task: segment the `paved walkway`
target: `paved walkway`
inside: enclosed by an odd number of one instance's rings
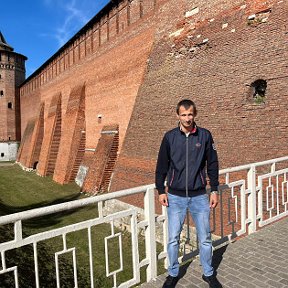
[[[238,240],[233,243],[221,248],[214,252],[213,259],[213,264],[216,269],[218,274],[217,278],[221,283],[223,287],[231,288],[234,287],[249,288],[257,287],[266,288],[275,287],[277,288],[288,287],[288,217],[275,223],[263,228],[255,233]],[[182,278],[177,283],[176,288],[207,288],[208,286],[201,278],[201,269],[198,258],[185,266],[181,267]],[[166,275],[161,275],[155,280],[140,286],[143,288],[153,287],[161,288],[165,280]]]

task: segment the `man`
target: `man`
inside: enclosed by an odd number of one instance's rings
[[[179,267],[178,256],[180,235],[185,217],[187,209],[189,210],[196,226],[200,250],[200,260],[203,270],[202,278],[209,284],[209,287],[219,287],[219,283],[215,275],[212,265],[212,244],[210,230],[210,208],[215,208],[218,203],[217,191],[219,183],[219,171],[217,154],[211,133],[206,129],[198,127],[194,121],[197,114],[196,104],[190,100],[183,100],[178,103],[176,110],[179,123],[179,127],[172,129],[165,134],[160,147],[156,170],[156,188],[159,194],[159,201],[163,206],[167,206],[168,222],[168,233],[169,237],[167,250],[169,259],[168,276],[162,288],[171,288],[175,287],[178,280]],[[206,167],[210,183],[211,188],[210,199],[206,192]],[[167,184],[168,196],[166,193],[164,183],[167,176]]]

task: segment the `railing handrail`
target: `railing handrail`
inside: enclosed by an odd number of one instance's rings
[[[285,157],[281,157],[273,159],[262,161],[261,162],[257,162],[250,164],[240,165],[235,167],[231,167],[223,169],[222,168],[219,172],[220,175],[223,174],[231,172],[234,172],[243,170],[247,170],[251,168],[252,166],[257,167],[261,166],[266,165],[272,164],[277,162],[288,161],[288,156],[283,156]]]
[[[15,222],[21,220],[27,220],[29,219],[47,215],[78,208],[88,205],[121,197],[139,193],[146,191],[148,189],[155,189],[155,184],[149,184],[145,185],[113,192],[100,195],[93,196],[86,199],[81,199],[53,205],[46,207],[36,208],[29,210],[3,216],[0,217],[0,225],[4,225]],[[286,156],[277,158],[260,162],[256,162],[251,164],[236,166],[236,167],[221,169],[218,174],[223,174],[237,171],[250,169],[252,166],[256,167],[264,165],[271,164],[288,160],[288,156]]]

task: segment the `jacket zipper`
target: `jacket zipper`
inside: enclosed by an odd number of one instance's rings
[[[188,161],[188,157],[189,155],[188,150],[189,142],[188,140],[189,134],[186,134],[186,184],[186,199],[188,202],[188,196],[189,198],[188,191],[188,175],[189,177],[188,170],[188,166],[189,168]],[[186,213],[187,223],[186,240],[186,244],[189,244],[190,240],[190,230],[189,217],[189,213],[188,208],[187,206]]]
[[[188,197],[188,174],[189,176],[188,171],[188,154],[189,156],[188,149],[188,142],[189,144],[188,140],[189,134],[186,134],[186,184],[185,182],[186,190],[186,197]]]

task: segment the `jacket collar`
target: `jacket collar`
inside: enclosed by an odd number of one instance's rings
[[[194,135],[192,134],[197,134],[198,130],[197,124],[194,122],[194,126],[192,130],[191,130],[189,135],[191,134]],[[179,126],[179,131],[182,131],[180,132],[185,133],[181,130],[183,129],[181,127],[179,123],[178,128]]]

